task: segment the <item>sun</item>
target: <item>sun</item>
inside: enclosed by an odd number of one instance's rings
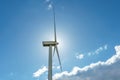
[[[57,34],[56,32],[57,38],[57,42],[59,43],[58,46],[60,52],[68,52],[66,51],[68,50],[70,46],[69,43],[70,39],[68,35],[66,35],[68,34],[58,29],[57,30]],[[42,40],[53,41],[54,41],[54,33],[52,29],[53,28],[49,29],[46,29],[45,33],[46,32],[45,34],[43,31],[43,36]],[[63,53],[61,53],[61,54],[62,54]]]

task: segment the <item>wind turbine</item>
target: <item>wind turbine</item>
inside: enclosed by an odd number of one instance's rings
[[[56,31],[56,26],[55,13],[55,8],[52,3],[53,16],[54,18],[54,41],[43,41],[42,43],[44,47],[49,47],[49,55],[48,59],[49,57],[48,62],[48,80],[52,80],[52,55],[56,54],[54,53],[56,52],[58,57],[60,68],[62,72],[61,60],[60,59],[58,48],[57,44],[58,45],[59,44],[57,40]],[[52,51],[52,47],[54,47],[54,51]]]

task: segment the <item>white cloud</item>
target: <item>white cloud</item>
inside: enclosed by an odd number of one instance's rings
[[[84,57],[84,55],[82,54],[80,54],[75,57],[78,59],[83,59]]]
[[[108,48],[108,46],[106,45],[104,45],[104,49],[107,50]]]
[[[12,72],[11,71],[10,76],[13,76],[15,74]]]
[[[120,68],[119,70],[120,64],[120,46],[115,46],[116,54],[114,55],[110,58],[104,62],[98,61],[100,62],[89,64],[91,65],[86,66],[82,68],[80,68],[76,66],[75,66],[71,72],[65,71],[64,71],[61,73],[56,73],[53,77],[54,79],[52,80],[119,80],[120,78]]]
[[[35,77],[36,78],[40,76],[48,70],[46,66],[44,66],[44,67],[38,70],[34,73],[33,72],[33,77]]]
[[[99,48],[92,52],[89,52],[88,54],[89,56],[93,55],[98,54],[103,51],[106,50],[107,50],[108,46],[106,45],[100,47]]]
[[[55,67],[58,69],[60,69],[60,66]]]
[[[50,2],[50,0],[45,0],[45,2]]]
[[[48,10],[52,9],[52,4],[49,4],[48,6]]]
[[[37,78],[41,76],[43,74],[48,71],[48,68],[45,66],[43,66],[43,67],[39,69],[35,72],[33,73],[33,77]],[[55,69],[60,69],[60,66],[54,66],[53,64],[52,68]]]
[[[52,9],[53,5],[52,7],[52,1],[50,0],[45,0],[45,1],[48,5],[48,10]]]

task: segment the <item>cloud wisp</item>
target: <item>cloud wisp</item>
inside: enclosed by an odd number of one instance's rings
[[[45,2],[50,2],[50,0],[45,0]]]
[[[36,78],[38,78],[46,72],[48,71],[48,68],[45,66],[43,66],[43,67],[39,69],[35,72],[33,73],[33,77]],[[60,66],[54,66],[53,64],[52,68],[57,70],[60,69]]]
[[[45,66],[35,72],[33,73],[33,77],[37,78],[47,71],[48,71],[47,67]]]
[[[45,2],[46,2],[48,6],[47,9],[50,10],[53,8],[53,2],[50,0],[45,0]]]
[[[110,58],[104,62],[100,61],[96,62],[98,63],[93,63],[89,65],[82,68],[80,68],[76,66],[75,66],[71,72],[65,71],[64,71],[61,73],[56,73],[53,77],[54,79],[52,80],[75,80],[73,79],[78,80],[119,80],[120,76],[120,68],[119,70],[120,64],[119,65],[120,61],[120,46],[115,46],[116,54],[114,55]]]
[[[83,59],[84,57],[84,55],[82,54],[78,54],[80,55],[76,55],[76,59]]]
[[[108,47],[109,46],[105,45],[100,47],[99,48],[92,52],[89,52],[88,55],[89,56],[93,55],[98,54],[103,51],[108,49]]]
[[[108,49],[108,47],[109,46],[105,45],[100,47],[99,48],[92,52],[88,52],[87,54],[88,56],[100,54],[100,52],[104,51]],[[84,58],[86,56],[83,54],[78,54],[75,56],[77,60],[78,58],[80,60]]]

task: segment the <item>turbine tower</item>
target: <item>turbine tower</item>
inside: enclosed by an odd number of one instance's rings
[[[48,59],[49,57],[48,62],[48,80],[52,80],[52,55],[56,54],[54,53],[56,52],[58,57],[60,68],[62,72],[62,69],[61,62],[58,49],[57,45],[59,44],[57,41],[56,30],[56,26],[55,13],[55,8],[52,3],[52,8],[54,21],[54,41],[43,41],[42,43],[44,47],[49,47],[49,55]],[[52,51],[52,47],[54,47],[54,51]]]

